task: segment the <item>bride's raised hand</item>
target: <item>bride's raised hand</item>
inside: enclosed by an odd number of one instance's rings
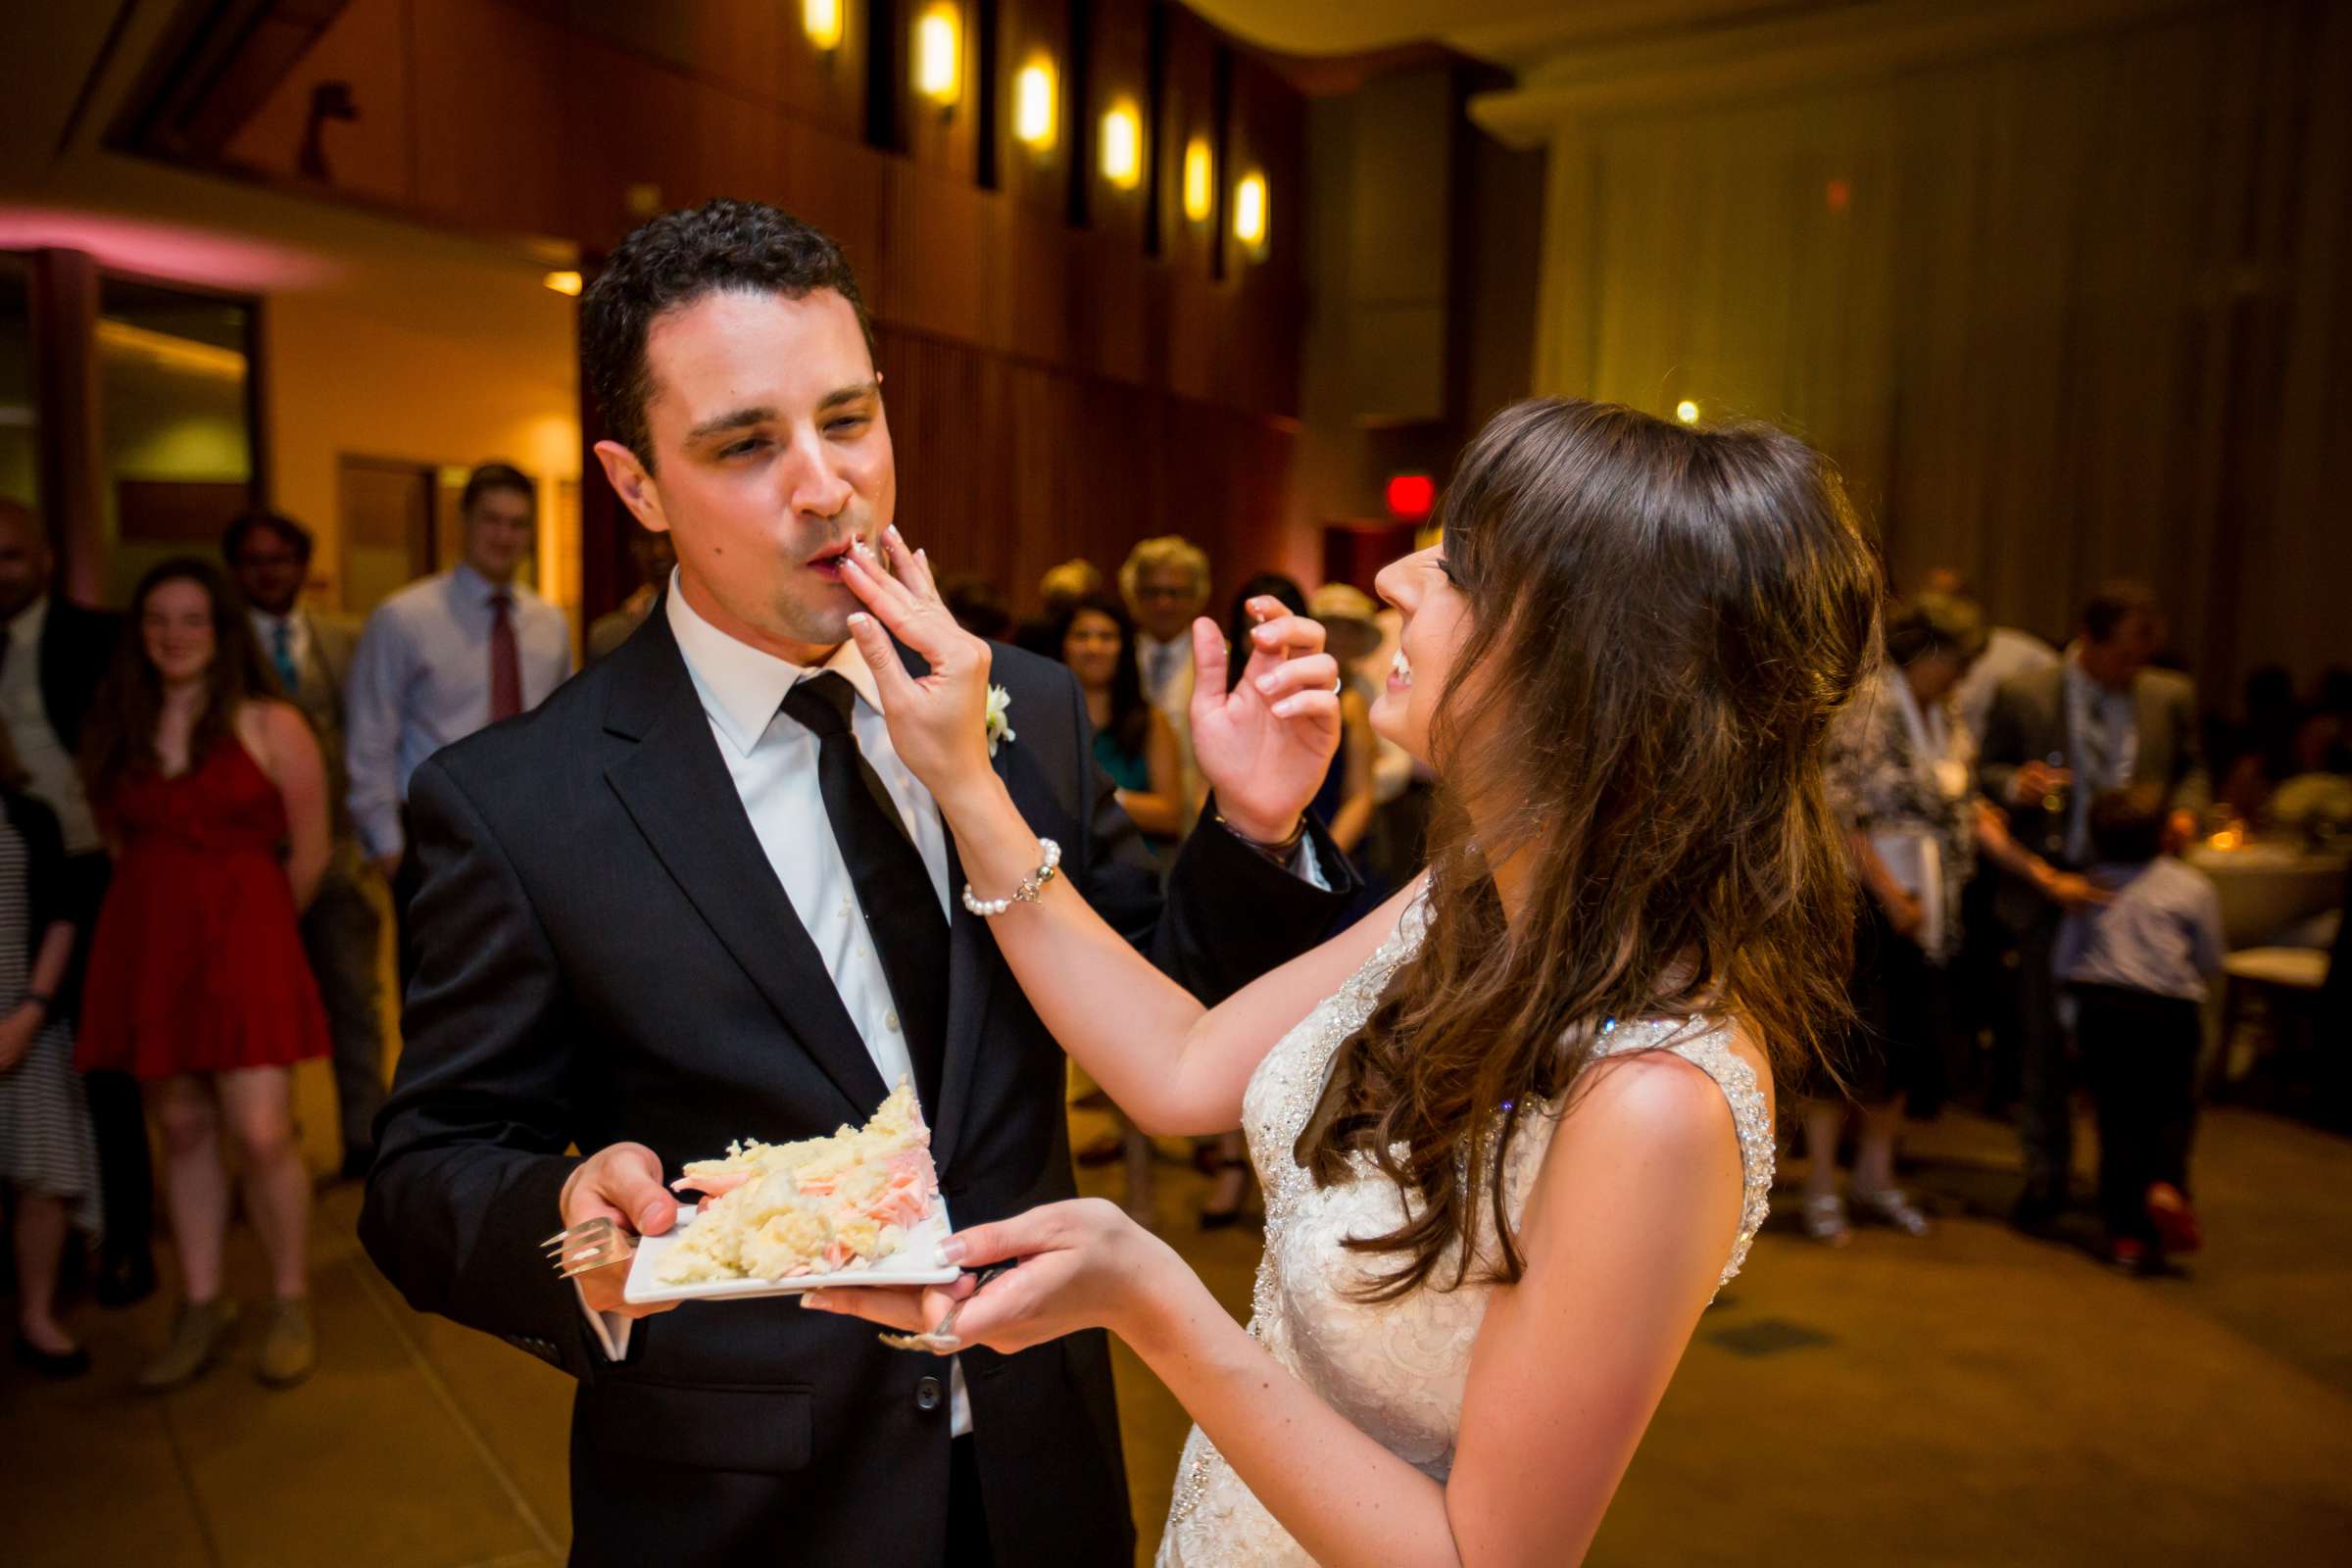
[[[946,797],[957,784],[990,771],[986,736],[986,710],[991,655],[987,643],[960,628],[945,606],[924,555],[908,548],[894,524],[884,532],[882,543],[889,556],[889,570],[862,541],[843,560],[842,578],[867,611],[850,617],[852,635],[873,673],[894,750],[934,797]],[[929,667],[919,678],[908,670],[892,639],[919,655]]]
[[[1193,627],[1196,676],[1190,713],[1193,746],[1201,772],[1215,790],[1220,815],[1245,836],[1264,842],[1286,840],[1320,787],[1342,737],[1338,663],[1324,649],[1324,629],[1316,620],[1290,612],[1280,601],[1263,595],[1248,601],[1250,651],[1241,678],[1228,689],[1227,648],[1214,623],[1202,617]]]

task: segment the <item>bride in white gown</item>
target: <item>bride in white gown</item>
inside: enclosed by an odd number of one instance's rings
[[[830,1291],[808,1305],[926,1329],[962,1296],[955,1342],[1012,1351],[1089,1326],[1118,1333],[1195,1416],[1160,1554],[1162,1564],[1568,1563],[1583,1556],[1705,1304],[1740,1266],[1764,1211],[1772,1165],[1771,1065],[1816,1050],[1838,1019],[1850,894],[1840,840],[1822,802],[1817,739],[1875,656],[1880,575],[1827,462],[1768,428],[1691,429],[1606,405],[1536,401],[1502,412],[1464,455],[1442,507],[1443,542],[1384,569],[1377,587],[1403,614],[1399,665],[1373,710],[1374,726],[1440,773],[1429,874],[1354,927],[1208,1010],[1136,956],[1062,880],[992,770],[983,739],[988,650],[954,627],[923,562],[890,539],[892,576],[869,558],[844,573],[873,613],[858,624],[899,754],[937,797],[978,896],[1022,894],[991,921],[1004,955],[1055,1036],[1146,1131],[1190,1135],[1244,1125],[1267,1199],[1267,1237],[1248,1331],[1235,1324],[1171,1250],[1103,1201],[1063,1202],[963,1233],[949,1247],[966,1266],[1020,1259],[979,1292]],[[1320,767],[1339,738],[1334,667],[1315,625],[1268,612],[1241,687],[1228,693],[1214,627],[1197,625],[1194,721],[1251,737],[1266,774]],[[911,679],[883,628],[930,662]]]

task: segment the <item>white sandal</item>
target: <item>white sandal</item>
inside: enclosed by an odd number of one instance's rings
[[[1911,1202],[1900,1189],[1888,1188],[1875,1191],[1855,1189],[1850,1192],[1850,1199],[1856,1207],[1878,1220],[1917,1239],[1933,1233],[1934,1224],[1926,1212]]]
[[[1834,1248],[1846,1246],[1851,1237],[1844,1200],[1836,1194],[1805,1199],[1802,1209],[1802,1224],[1808,1238],[1817,1243]]]

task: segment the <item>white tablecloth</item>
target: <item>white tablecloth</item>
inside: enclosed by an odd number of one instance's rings
[[[2219,890],[2226,943],[2232,950],[2269,944],[2292,927],[2342,904],[2351,858],[2343,854],[2313,855],[2291,847],[2256,842],[2228,852],[2201,845],[2186,852],[2186,861],[2212,878]]]

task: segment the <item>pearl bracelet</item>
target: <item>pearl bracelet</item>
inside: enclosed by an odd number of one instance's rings
[[[990,918],[1004,914],[1014,904],[1038,903],[1047,884],[1056,875],[1061,854],[1060,848],[1054,840],[1041,837],[1039,841],[1043,861],[1039,869],[1026,879],[1007,897],[992,900],[977,900],[967,880],[961,894],[962,906],[970,912],[983,918]]]

